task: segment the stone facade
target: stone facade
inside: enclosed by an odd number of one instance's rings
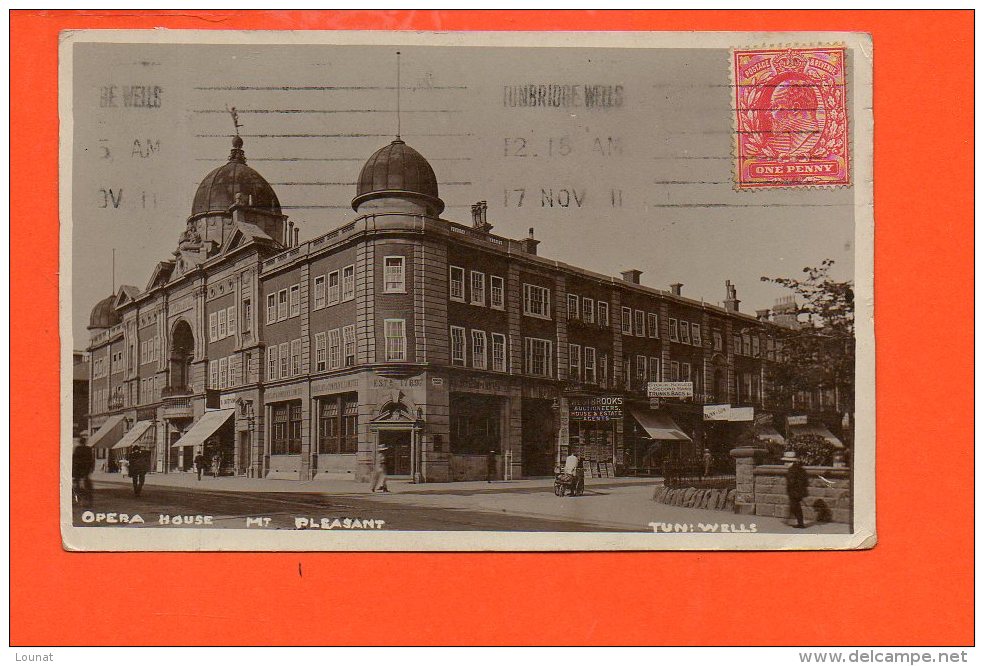
[[[471,226],[444,219],[432,172],[422,157],[399,140],[367,162],[354,201],[356,218],[304,242],[262,176],[246,167],[242,141],[237,138],[229,163],[205,179],[172,260],[157,264],[145,289],[125,287],[94,310],[90,351],[93,359],[90,430],[115,414],[155,422],[156,471],[186,471],[203,445],[221,450],[228,473],[306,480],[323,473],[366,479],[382,458],[419,482],[485,478],[488,452],[497,455],[498,475],[549,475],[569,450],[602,452],[616,470],[647,454],[652,441],[635,443],[642,429],[630,426],[630,409],[671,411],[696,447],[709,445],[703,429],[701,404],[720,402],[764,407],[765,386],[750,395],[740,392],[736,364],[746,376],[759,375],[771,358],[774,325],[737,311],[737,301],[724,307],[681,296],[679,284],[670,292],[641,285],[635,269],[616,279],[537,255],[537,241],[493,235],[482,208]],[[601,434],[570,417],[571,400],[602,396],[625,400],[625,414]],[[645,394],[648,381],[693,381],[694,397],[652,405]],[[175,447],[209,409],[235,410],[208,445],[192,437]],[[756,338],[755,353],[742,352],[731,331]],[[382,165],[396,169],[406,157],[415,163],[404,172],[371,173]],[[398,288],[389,286],[391,259],[399,266]],[[752,504],[751,489],[740,487],[738,503]],[[332,399],[352,411],[332,416]],[[474,407],[475,419],[464,408],[452,413],[455,404]],[[727,379],[712,387],[715,374]]]

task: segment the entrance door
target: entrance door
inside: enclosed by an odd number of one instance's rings
[[[524,399],[522,405],[522,459],[524,476],[548,476],[554,474],[556,444],[555,411],[552,407],[552,401],[539,399]]]
[[[386,451],[384,453],[386,464],[387,474],[394,475],[411,475],[411,432],[407,430],[380,430],[379,435],[379,443],[381,448],[385,447]]]

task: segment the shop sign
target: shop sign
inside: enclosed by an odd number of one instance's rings
[[[444,385],[444,379],[441,377],[432,377],[431,380],[432,385],[435,386],[440,387]]]
[[[731,404],[719,404],[717,405],[705,405],[703,408],[703,417],[705,421],[725,421],[729,420],[729,416],[731,409]]]
[[[808,417],[805,415],[792,415],[787,417],[787,425],[806,425],[808,422]]]
[[[741,422],[751,421],[755,420],[754,407],[733,407],[729,404],[723,404],[719,405],[704,405],[704,421],[718,421]]]
[[[571,420],[582,421],[607,422],[623,418],[623,405],[624,399],[620,396],[595,396],[591,397],[569,398],[569,414]]]
[[[651,398],[680,398],[693,397],[693,382],[649,382],[647,386],[647,395]]]
[[[237,393],[231,394],[225,394],[220,397],[220,402],[219,409],[229,409],[238,407],[238,403],[239,397]]]

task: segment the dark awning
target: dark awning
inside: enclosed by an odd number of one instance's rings
[[[196,422],[189,429],[185,434],[172,445],[172,447],[195,446],[203,444],[205,440],[209,438],[233,416],[236,410],[233,408],[221,410],[208,411]]]
[[[692,442],[691,438],[685,434],[667,413],[658,411],[650,411],[630,407],[629,411],[633,417],[652,439],[666,441],[683,441]]]

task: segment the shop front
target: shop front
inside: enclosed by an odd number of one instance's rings
[[[491,452],[496,458],[495,478],[501,478],[505,449],[503,437],[506,430],[506,399],[501,396],[455,392],[450,394],[449,424],[450,460],[452,480],[484,480],[488,475],[488,459]]]
[[[174,440],[171,446],[171,460],[176,462],[176,471],[194,471],[194,460],[199,453],[204,456],[210,473],[215,474],[214,465],[217,458],[219,466],[218,474],[234,473],[235,457],[235,438],[234,417],[236,409],[228,409],[208,410],[183,433]]]
[[[661,475],[665,463],[694,455],[694,440],[686,434],[667,409],[654,409],[637,406],[633,406],[628,409],[628,416],[625,420],[625,454],[624,459],[625,473],[634,476],[656,476]]]

